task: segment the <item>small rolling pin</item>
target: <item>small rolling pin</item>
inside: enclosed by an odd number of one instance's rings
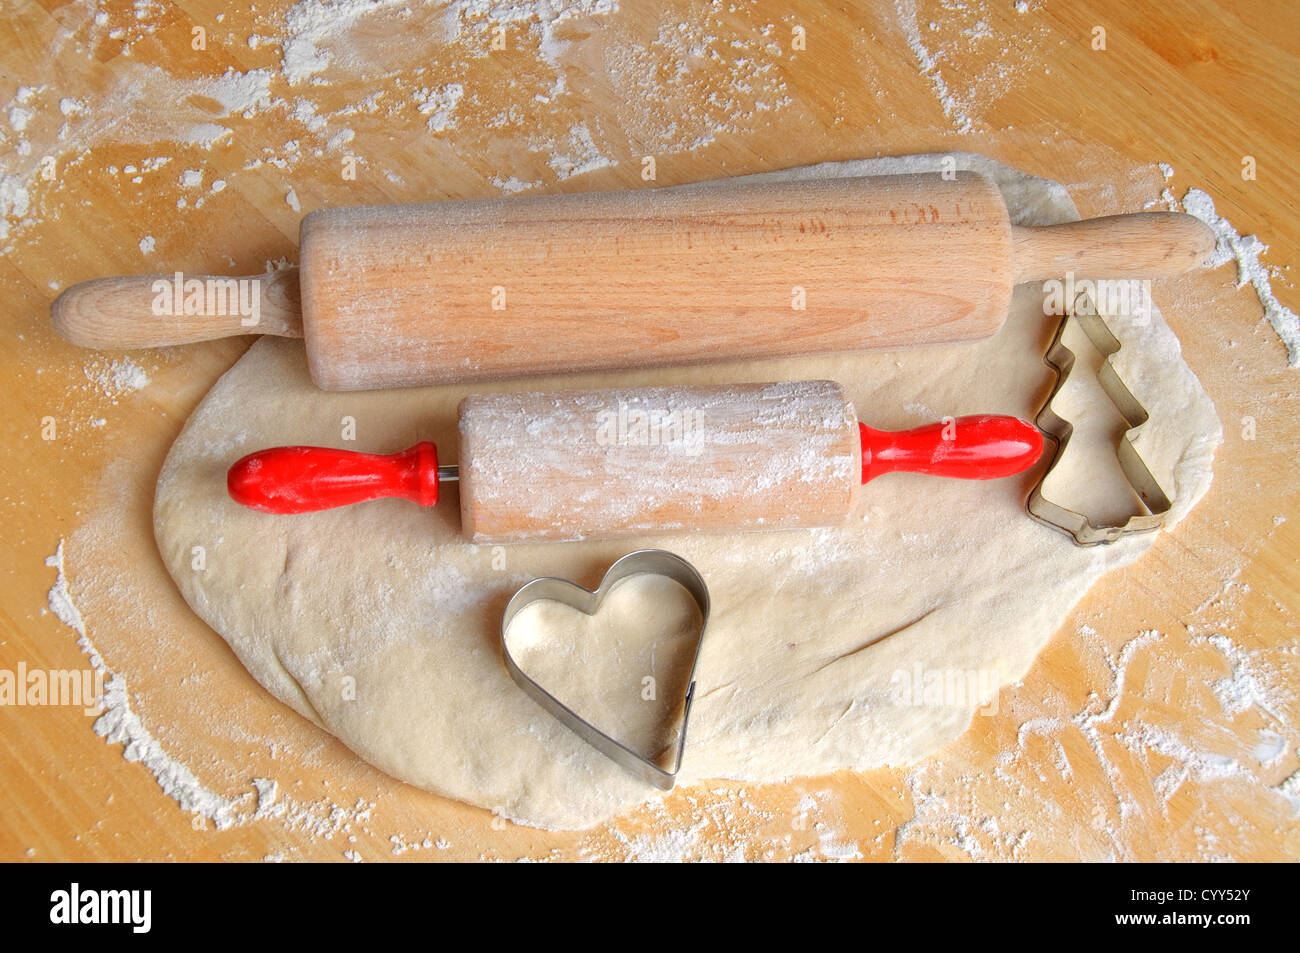
[[[858,485],[895,470],[977,479],[1007,476],[1031,467],[1042,453],[1042,435],[1032,424],[1009,416],[967,416],[900,432],[879,431],[860,424],[840,385],[829,380],[780,383],[474,395],[460,403],[460,467],[439,467],[435,445],[426,441],[389,456],[315,447],[281,447],[259,451],[237,461],[228,472],[229,495],[240,504],[272,513],[302,513],[387,497],[402,497],[429,507],[438,501],[440,480],[459,479],[462,531],[476,542],[513,542],[614,537],[676,531],[749,530],[834,525],[847,518]]]
[[[659,189],[321,210],[305,216],[300,228],[300,268],[244,279],[175,275],[105,278],[70,286],[52,304],[53,326],[74,344],[108,349],[162,346],[251,333],[304,337],[312,378],[327,391],[480,381],[523,376],[955,342],[989,337],[1003,324],[1015,283],[1064,277],[1142,279],[1178,275],[1203,262],[1215,245],[1211,230],[1190,215],[1162,212],[1130,214],[1046,227],[1013,227],[1002,194],[992,182],[972,172],[769,182],[716,182]]]

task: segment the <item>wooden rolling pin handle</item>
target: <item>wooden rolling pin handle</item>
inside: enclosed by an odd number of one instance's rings
[[[1182,275],[1203,264],[1215,248],[1214,232],[1204,223],[1189,214],[1170,212],[1150,212],[1110,216],[1050,226],[1012,228],[1016,283],[1061,278],[1072,272],[1077,278],[1100,279],[1154,279]]]
[[[966,479],[995,479],[1023,472],[1039,460],[1043,447],[1043,435],[1033,424],[1015,417],[996,415],[971,415],[897,432],[875,430],[859,422],[862,451],[862,484],[888,472],[903,471]]]
[[[182,274],[103,278],[69,286],[51,305],[51,322],[59,335],[79,346],[104,349],[129,349],[176,345],[247,334],[267,334],[286,337],[303,337],[298,268],[289,268],[255,277],[194,276]]]
[[[392,455],[383,455],[316,447],[297,446],[272,448],[244,456],[229,469],[227,479],[229,496],[240,504],[263,512],[292,514],[324,510],[386,497],[400,497],[427,507],[437,503],[439,492],[438,458],[435,444],[425,441]]]

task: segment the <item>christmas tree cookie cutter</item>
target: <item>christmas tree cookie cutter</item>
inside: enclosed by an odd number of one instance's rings
[[[1165,524],[1172,502],[1135,447],[1141,428],[1150,420],[1148,412],[1118,375],[1111,358],[1121,349],[1121,344],[1094,307],[1078,308],[1081,295],[1066,308],[1045,356],[1045,362],[1057,371],[1057,381],[1036,419],[1036,424],[1057,445],[1051,461],[1028,498],[1026,508],[1033,518],[1069,535],[1082,547],[1110,543],[1128,536],[1156,531]],[[1055,503],[1043,495],[1044,484],[1062,457],[1073,433],[1073,425],[1054,411],[1052,404],[1074,368],[1076,355],[1064,342],[1065,331],[1071,321],[1075,321],[1103,358],[1097,376],[1102,389],[1126,422],[1127,428],[1116,445],[1116,455],[1122,471],[1145,510],[1121,523],[1096,523],[1084,514]]]

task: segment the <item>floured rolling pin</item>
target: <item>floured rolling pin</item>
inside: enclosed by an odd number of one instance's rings
[[[299,269],[242,279],[176,275],[106,278],[70,286],[52,305],[53,325],[72,343],[101,348],[153,347],[252,333],[305,337],[311,376],[325,390],[346,390],[488,380],[521,376],[942,343],[984,338],[1002,326],[1016,282],[1064,277],[1138,279],[1178,275],[1203,262],[1215,245],[1211,230],[1190,215],[1165,212],[1130,214],[1039,228],[1012,226],[998,187],[978,174],[960,171],[951,179],[929,174],[752,183],[720,182],[647,190],[323,210],[308,214],[301,224]]]
[[[459,479],[462,531],[476,542],[513,542],[614,537],[683,530],[749,530],[834,525],[847,518],[858,486],[893,470],[978,479],[1008,476],[1032,466],[1042,453],[1042,435],[1032,424],[1009,416],[965,416],[902,432],[878,431],[859,423],[841,387],[830,380],[718,386],[687,386],[469,396],[461,403],[459,467],[439,467],[435,445],[426,441],[388,456],[317,447],[280,447],[249,454],[229,468],[227,480],[230,497],[246,506],[273,513],[301,513],[396,496],[430,506],[438,501],[440,480]]]

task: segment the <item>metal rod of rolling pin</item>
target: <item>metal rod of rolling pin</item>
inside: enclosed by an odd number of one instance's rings
[[[458,466],[452,465],[441,465],[437,467],[437,477],[439,482],[453,482],[458,481]]]

